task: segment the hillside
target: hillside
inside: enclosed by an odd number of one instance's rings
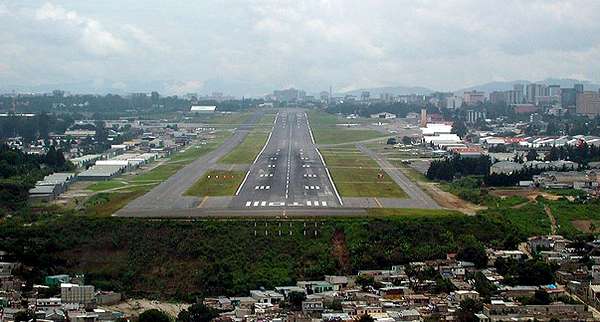
[[[355,272],[359,269],[377,269],[411,261],[445,257],[447,252],[454,252],[459,248],[462,238],[471,235],[488,244],[499,244],[513,240],[515,236],[510,228],[500,220],[478,216],[469,217],[457,214],[435,212],[428,215],[413,215],[347,219],[325,219],[307,222],[305,236],[302,221],[284,222],[279,236],[279,223],[260,221],[255,229],[254,220],[218,221],[148,221],[128,219],[65,216],[26,226],[16,220],[0,224],[0,249],[13,251],[27,266],[36,268],[28,274],[39,282],[48,274],[85,272],[87,281],[104,290],[120,290],[131,296],[141,296],[157,298],[192,299],[194,295],[245,294],[248,289],[290,284],[302,279],[317,279],[326,274],[339,274]]]

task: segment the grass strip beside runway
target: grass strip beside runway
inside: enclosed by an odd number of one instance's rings
[[[240,144],[232,151],[219,160],[219,163],[232,164],[251,164],[254,160],[266,142],[269,133],[264,130],[260,130],[256,129],[249,133],[246,137],[241,144]]]
[[[191,187],[186,191],[185,195],[202,197],[207,196],[233,196],[244,177],[245,173],[241,171],[210,170]]]
[[[366,129],[358,129],[335,125],[339,123],[346,123],[347,121],[340,120],[335,116],[324,112],[314,111],[308,112],[309,120],[314,137],[317,144],[337,144],[348,143],[372,139],[380,137],[384,137],[384,135],[374,130]]]
[[[339,192],[342,197],[375,197],[398,198],[407,198],[406,194],[384,171],[380,170],[376,162],[363,154],[339,154],[334,151],[322,148],[321,152],[331,173],[334,182]]]

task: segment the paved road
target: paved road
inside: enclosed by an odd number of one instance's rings
[[[406,192],[409,198],[410,202],[408,201],[401,203],[404,207],[437,209],[441,208],[433,199],[417,186],[417,184],[413,182],[387,160],[368,148],[361,144],[357,144],[358,149],[376,161],[381,168]]]
[[[195,197],[191,197],[183,196],[183,193],[188,189],[210,169],[216,164],[218,160],[234,149],[238,145],[242,142],[252,127],[262,116],[263,112],[256,112],[242,125],[235,132],[235,133],[216,149],[194,161],[160,184],[145,194],[132,201],[117,213],[117,215],[134,215],[138,212],[152,210],[165,210],[193,208],[197,205],[199,199]]]
[[[267,209],[275,207],[284,208],[305,207],[328,208],[341,206],[341,201],[332,182],[323,160],[314,142],[306,113],[302,110],[296,109],[285,109],[277,115],[267,143],[250,168],[243,183],[238,190],[229,207],[239,209],[255,209],[260,208]]]

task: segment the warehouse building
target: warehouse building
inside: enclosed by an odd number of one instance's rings
[[[35,187],[29,190],[29,199],[32,201],[49,201],[53,200],[68,189],[68,188],[77,178],[75,173],[55,173],[44,177],[44,179],[36,183]]]

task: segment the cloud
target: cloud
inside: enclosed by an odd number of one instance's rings
[[[159,51],[168,51],[169,49],[167,46],[159,41],[153,36],[136,26],[129,24],[123,25],[123,30],[133,39],[147,48]]]
[[[148,0],[144,3],[113,0],[106,0],[101,3],[89,1],[50,2],[43,4],[25,1],[0,6],[0,50],[3,54],[0,62],[12,68],[0,76],[0,83],[89,81],[95,79],[105,79],[107,84],[131,84],[140,79],[157,84],[170,80],[168,90],[179,93],[218,90],[237,95],[260,94],[291,85],[315,92],[329,87],[349,89],[374,86],[417,85],[442,90],[450,90],[498,79],[538,79],[578,75],[592,81],[600,81],[600,20],[596,17],[600,9],[599,0],[453,0],[449,1],[377,0],[279,0],[225,1],[211,0],[169,3],[158,0]]]
[[[200,80],[187,80],[189,81],[184,81],[166,84],[166,88],[168,93],[180,95],[190,93],[196,93],[202,90],[204,82]]]
[[[90,53],[100,56],[108,56],[114,54],[121,54],[128,51],[127,44],[122,39],[105,29],[103,25],[97,20],[82,16],[75,11],[70,11],[50,3],[46,3],[38,8],[35,14],[36,19],[42,21],[50,21],[59,23],[63,23],[77,30],[80,36],[79,40],[83,48]]]

